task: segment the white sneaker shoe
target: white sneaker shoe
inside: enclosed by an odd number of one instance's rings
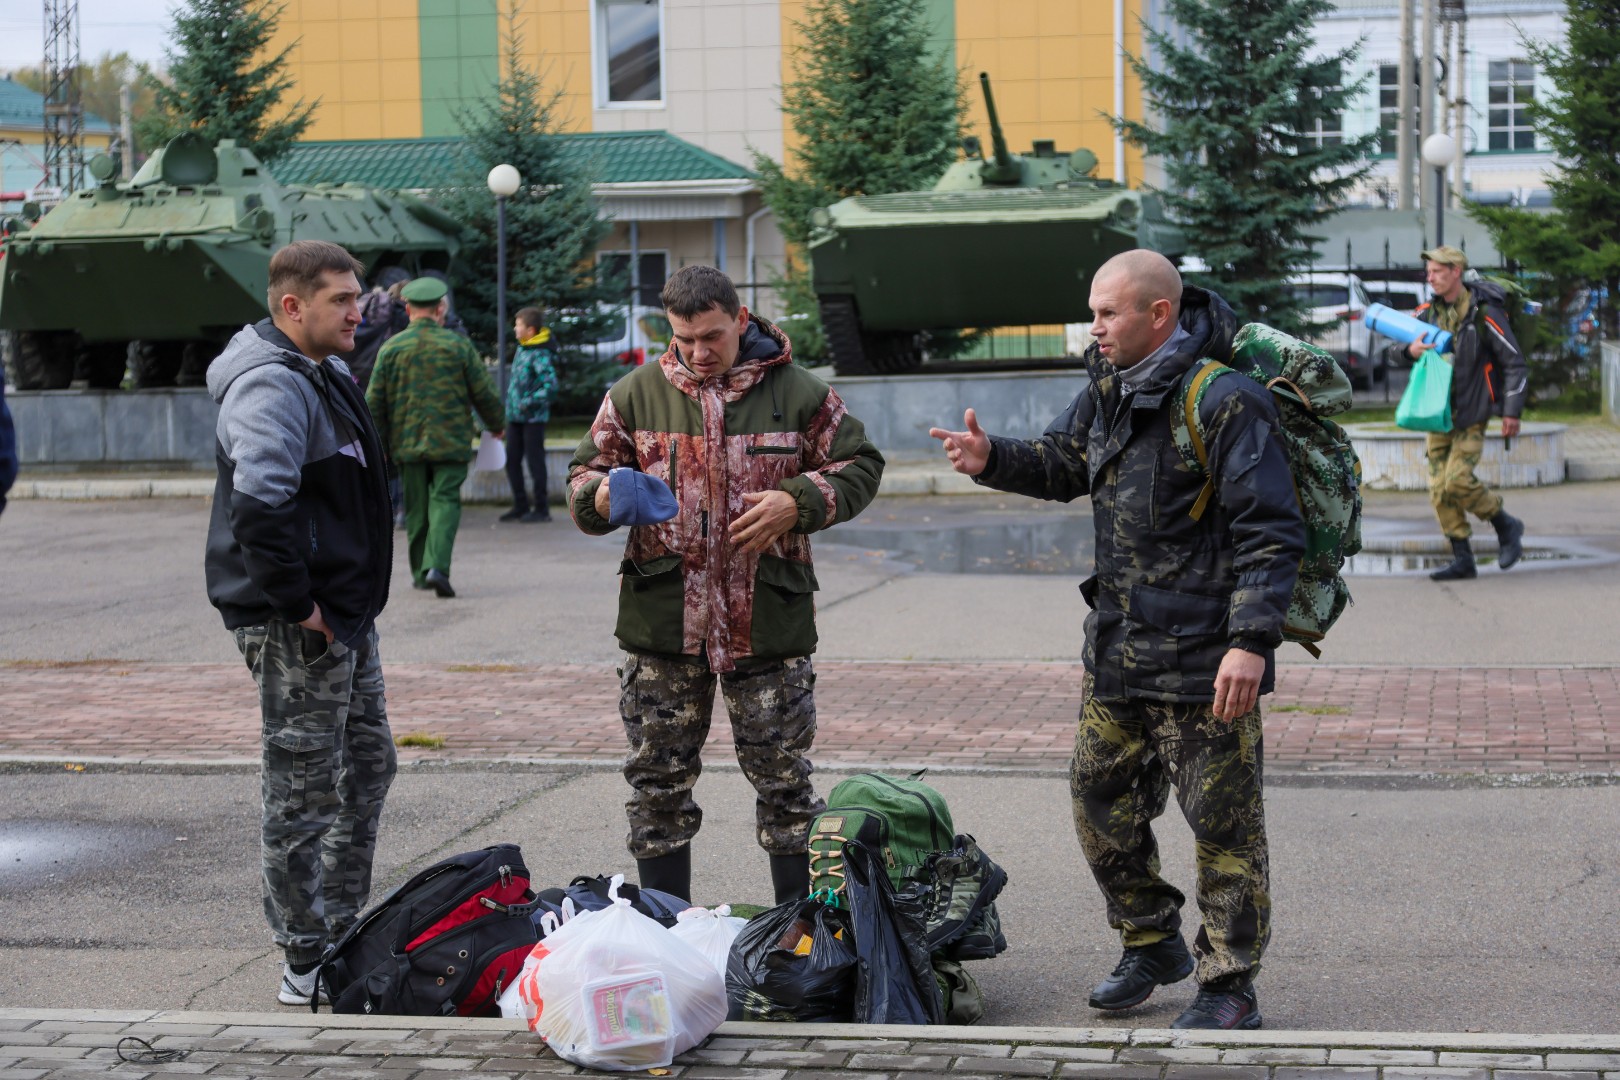
[[[319,973],[319,966],[301,975],[295,974],[289,964],[284,963],[282,979],[278,994],[278,1001],[284,1005],[297,1006],[308,1006],[316,992]],[[329,1004],[329,999],[323,987],[319,992],[319,1004]]]

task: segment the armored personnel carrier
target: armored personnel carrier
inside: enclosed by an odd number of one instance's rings
[[[25,207],[32,226],[0,238],[0,332],[11,332],[13,380],[19,389],[63,389],[78,374],[93,388],[120,387],[129,364],[138,387],[201,384],[208,363],[229,334],[265,316],[269,258],[274,250],[296,239],[324,239],[342,244],[365,265],[368,277],[391,265],[414,273],[446,269],[458,246],[459,222],[411,195],[354,185],[283,186],[249,151],[226,139],[213,146],[188,132],[155,153],[129,182],[117,182],[112,158],[100,154],[89,165],[98,185],[76,192],[45,214]]]
[[[1086,148],[1060,154],[1051,140],[1035,141],[1031,154],[1010,153],[997,115],[987,73],[979,76],[989,115],[993,151],[987,158],[976,136],[963,139],[964,159],[952,165],[931,191],[850,197],[815,213],[809,249],[813,284],[832,357],[839,374],[900,373],[920,365],[931,331],[1076,322],[1086,318],[1090,274],[1118,252],[1140,247],[1155,249],[1174,259],[1185,250],[1180,229],[1165,218],[1159,199],[1092,176],[1098,159]]]

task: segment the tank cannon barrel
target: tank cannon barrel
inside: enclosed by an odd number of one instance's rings
[[[993,160],[985,163],[981,175],[983,182],[993,184],[1007,184],[1019,182],[1021,171],[1009,148],[997,114],[988,74],[981,71],[979,78],[984,95],[991,132]]]

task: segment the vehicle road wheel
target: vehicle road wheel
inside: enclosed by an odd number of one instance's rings
[[[194,340],[185,343],[181,352],[181,359],[175,381],[176,386],[189,387],[206,385],[206,373],[209,365],[219,351],[208,342]]]
[[[44,331],[25,331],[18,333],[16,341],[16,362],[18,389],[43,390],[67,389],[72,382],[74,355],[71,347],[72,337],[71,333]]]
[[[917,335],[909,332],[894,332],[879,334],[862,334],[863,342],[871,367],[879,374],[903,374],[920,366],[923,358]]]
[[[824,335],[837,374],[847,376],[871,374],[873,369],[865,348],[853,297],[846,295],[833,295],[818,298]]]
[[[128,343],[123,341],[86,343],[81,347],[78,359],[80,371],[90,389],[118,389],[122,386],[127,366]]]
[[[184,341],[139,341],[137,347],[134,362],[134,385],[138,388],[172,387],[180,370]]]

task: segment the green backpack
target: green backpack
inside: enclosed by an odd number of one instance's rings
[[[1281,420],[1279,432],[1289,465],[1306,530],[1306,546],[1283,630],[1284,640],[1297,642],[1315,657],[1322,655],[1317,645],[1351,600],[1342,572],[1345,559],[1361,550],[1361,466],[1347,433],[1327,417],[1349,411],[1353,402],[1352,384],[1329,352],[1262,324],[1249,323],[1237,332],[1229,364],[1210,359],[1187,373],[1172,421],[1172,436],[1185,463],[1208,479],[1190,514],[1196,520],[1202,517],[1214,492],[1213,478],[1208,478],[1207,451],[1199,406],[1214,377],[1232,369],[1270,389]]]
[[[841,895],[844,887],[843,844],[856,839],[878,854],[895,890],[905,888],[907,872],[921,866],[932,852],[950,850],[956,842],[953,821],[942,795],[919,779],[920,772],[903,779],[872,773],[857,774],[841,782],[828,795],[827,808],[812,821],[809,838],[809,853],[813,893],[826,889]]]

